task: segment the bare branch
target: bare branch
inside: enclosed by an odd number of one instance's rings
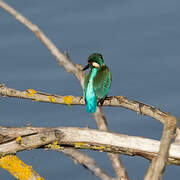
[[[57,147],[53,148],[50,149],[52,149],[59,152],[62,152],[72,158],[76,164],[79,163],[90,170],[91,171],[97,176],[103,180],[116,180],[105,173],[105,172],[98,167],[95,161],[84,153],[75,149],[71,148],[64,148],[66,147],[60,148],[62,147],[56,148]]]
[[[76,97],[71,95],[65,96],[55,95],[42,92],[39,92],[35,90],[29,89],[31,90],[22,91],[14,89],[8,88],[4,85],[0,85],[0,94],[4,97],[8,96],[9,97],[15,97],[19,98],[30,99],[36,101],[44,102],[61,104],[78,105],[85,105],[85,103],[83,97]],[[104,101],[103,106],[111,106],[127,108],[128,109],[134,111],[143,115],[149,116],[159,121],[164,124],[168,115],[168,113],[164,112],[161,110],[155,107],[145,104],[141,102],[130,100],[122,96],[112,96],[110,97],[109,97]],[[66,97],[70,97],[69,101],[66,101]]]
[[[116,173],[119,180],[129,180],[127,173],[119,157],[119,155],[110,153],[108,153],[108,155],[109,157],[112,162],[113,167]],[[96,113],[94,113],[94,116],[99,129],[105,131],[109,132],[110,131],[108,127],[108,124],[105,117],[101,107],[98,107]]]
[[[117,175],[118,179],[119,180],[129,180],[129,178],[125,168],[120,159],[118,154],[108,153],[108,155],[110,159],[112,162],[113,167]]]
[[[69,72],[75,75],[80,82],[83,88],[84,75],[85,75],[81,70],[82,67],[80,65],[76,65],[71,62],[68,55],[66,54],[61,53],[55,46],[44,34],[38,27],[30,22],[16,11],[5,3],[1,1],[0,2],[0,7],[4,8],[7,11],[19,21],[29,28],[46,46],[56,58],[60,65],[61,65]],[[168,114],[163,112],[160,110],[151,106],[135,101],[131,101],[126,99],[126,98],[118,96],[119,97],[110,97],[110,99],[105,101],[104,105],[121,106],[148,116],[150,116],[156,119],[162,123],[166,125],[166,121]],[[49,95],[37,92],[29,91],[25,91],[23,98],[27,98],[28,97],[24,97],[25,96],[32,96],[32,97],[27,99],[31,99],[39,101],[39,98],[37,98],[33,99],[35,94],[39,96],[39,94],[45,98],[49,98],[43,101],[46,102],[51,102],[63,104],[73,104],[73,100],[77,100],[73,97],[59,97],[55,95]],[[110,155],[111,159],[112,159],[113,165],[118,176],[118,177],[122,176],[126,179],[128,179],[125,170],[122,165],[121,171],[119,171],[117,167],[121,167],[121,163],[118,157],[119,156]],[[101,110],[94,115],[97,119],[98,124],[102,124],[101,125],[100,129],[107,131],[108,131],[107,123],[106,122],[103,114]],[[152,159],[153,155],[155,158],[155,155],[146,154],[143,156],[149,159]],[[84,103],[81,97],[78,99],[79,103],[84,104]],[[178,140],[179,138],[178,128],[176,132],[177,138]],[[6,95],[8,96],[10,95],[1,93],[2,95]],[[164,158],[166,155],[165,150],[164,152]],[[166,149],[167,150],[170,144],[169,143]],[[106,149],[105,151],[110,152],[105,148],[102,150]],[[101,119],[99,123],[98,118]],[[61,101],[57,102],[57,99]],[[99,113],[99,117],[96,116]],[[141,151],[137,153],[141,154]],[[168,161],[171,161],[169,157]],[[161,167],[161,168],[165,166],[166,165],[162,166]],[[75,147],[77,146],[74,143]],[[117,151],[113,151],[111,152],[115,152]],[[123,175],[120,173],[124,173]],[[162,143],[160,144],[163,144],[163,140]],[[162,153],[161,149],[160,152]],[[157,157],[160,158],[161,156]]]
[[[36,128],[34,127],[20,128],[0,127],[0,153],[5,154],[11,154],[20,151],[35,148],[42,147],[55,141],[58,141],[58,143],[61,147],[66,146],[73,147],[79,149],[89,149],[106,152],[123,154],[133,156],[137,155],[145,158],[151,160],[156,157],[159,151],[160,141],[149,139],[147,138],[130,136],[109,132],[102,131],[89,129],[85,128],[63,127],[51,128]],[[168,162],[172,164],[180,165],[180,144],[172,143],[170,148]],[[18,143],[16,138],[20,136],[22,139]]]
[[[169,153],[169,149],[171,144],[171,141],[174,136],[175,131],[177,123],[177,121],[176,117],[170,116],[168,116],[166,120],[166,123],[164,124],[164,128],[162,137],[160,147],[160,149],[157,157],[153,159],[152,164],[151,164],[145,177],[145,180],[160,180],[162,179],[162,175],[165,168],[166,164],[168,160]]]
[[[32,31],[46,46],[56,58],[58,60],[59,64],[63,66],[67,71],[72,73],[77,77],[80,82],[82,87],[83,87],[84,77],[84,73],[80,70],[83,68],[80,68],[74,64],[69,60],[69,56],[68,54],[66,55],[62,54],[56,47],[44,34],[37,26],[33,24],[24,17],[21,15],[16,11],[12,8],[7,5],[6,3],[0,2],[0,6],[4,8],[7,11],[19,21],[22,23]],[[120,159],[116,157],[114,160],[116,165],[118,164],[118,159]],[[111,156],[110,154],[112,160],[115,155]],[[125,168],[122,169],[125,170]],[[118,175],[120,173],[119,171]],[[122,167],[122,162],[121,165]],[[120,165],[120,162],[119,163]]]
[[[57,151],[62,152],[71,157],[78,162],[84,166],[85,166],[90,170],[96,175],[102,179],[111,180],[113,180],[113,178],[109,176],[97,166],[94,160],[86,155],[86,154],[74,149],[70,148],[61,148],[58,144],[57,142],[63,139],[64,135],[59,129],[51,128],[44,128],[46,129],[41,128],[35,129],[31,128],[27,127],[29,128],[20,128],[20,130],[17,134],[16,131],[17,129],[12,128],[8,129],[6,128],[2,128],[0,129],[4,132],[0,135],[1,139],[0,146],[0,154],[6,155],[7,154],[14,154],[19,151],[26,150],[43,147],[44,146]],[[10,130],[9,134],[8,132],[8,131]],[[53,145],[50,144],[53,143]],[[69,146],[71,146],[70,143]],[[16,136],[19,135],[18,137]]]
[[[83,71],[81,71],[82,67],[81,69],[82,66],[73,64],[71,60],[70,62],[69,56],[66,54],[61,53],[56,47],[50,40],[50,39],[46,37],[44,33],[39,29],[37,25],[33,24],[26,18],[14,9],[7,4],[1,0],[0,1],[0,7],[1,7],[14,17],[20,22],[24,25],[36,35],[49,50],[56,59],[59,64],[65,68],[67,72],[74,74],[80,82],[83,87],[84,77],[85,75]]]
[[[24,17],[19,13],[7,4],[2,1],[0,1],[0,7],[4,8],[4,9],[17,19],[19,21],[31,30],[45,45],[55,57],[61,66],[62,65],[66,70],[66,71],[71,73],[75,75],[80,82],[80,83],[83,88],[84,84],[84,81],[85,73],[81,71],[82,67],[80,65],[76,65],[71,62],[68,54],[62,54],[56,47],[44,34],[37,26],[33,24]],[[118,158],[116,158],[116,165],[118,162]]]

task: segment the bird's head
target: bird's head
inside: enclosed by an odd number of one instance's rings
[[[89,68],[90,66],[91,69],[96,68],[100,69],[101,68],[103,67],[104,63],[103,59],[101,54],[97,53],[95,53],[91,54],[88,58],[88,65],[83,68],[82,70],[85,70]]]

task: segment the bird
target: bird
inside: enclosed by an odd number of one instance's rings
[[[112,75],[109,69],[104,63],[104,61],[102,55],[99,53],[92,53],[88,58],[88,63],[82,70],[84,71],[89,68],[90,68],[90,70],[88,74],[86,76],[84,81],[84,85],[83,94],[86,104],[86,112],[93,113],[95,113],[99,102],[102,107],[104,101],[106,98],[110,88],[112,80]]]

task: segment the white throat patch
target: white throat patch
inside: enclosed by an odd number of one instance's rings
[[[94,62],[92,62],[93,67],[98,68],[100,68],[100,65],[98,63]]]

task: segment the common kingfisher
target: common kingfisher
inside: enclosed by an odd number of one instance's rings
[[[90,68],[88,75],[86,75],[84,82],[84,97],[86,104],[86,111],[90,113],[92,113],[96,112],[96,109],[99,102],[102,105],[109,91],[111,85],[112,77],[111,73],[109,69],[104,63],[102,55],[98,53],[92,53],[88,58],[88,65],[86,66],[82,69],[83,71],[89,68]]]

